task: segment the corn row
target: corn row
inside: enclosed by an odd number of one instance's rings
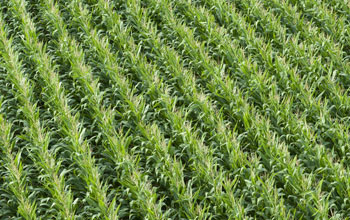
[[[113,28],[108,28],[111,29]]]
[[[50,134],[46,132],[39,120],[39,111],[37,107],[33,102],[33,89],[28,79],[24,75],[18,52],[14,50],[12,40],[8,40],[6,31],[2,20],[0,22],[0,46],[2,57],[4,61],[4,65],[8,73],[8,79],[12,82],[16,96],[20,100],[21,106],[19,106],[28,122],[29,127],[28,130],[27,135],[32,145],[32,159],[37,167],[42,170],[42,174],[46,177],[45,182],[46,187],[54,198],[60,213],[65,219],[74,219],[74,209],[72,204],[73,200],[71,193],[67,191],[63,173],[60,175],[60,162],[56,160],[54,155],[49,151]]]
[[[155,59],[160,59],[159,64],[166,63],[168,67],[172,67],[166,71],[175,75],[172,77],[179,79],[181,88],[182,92],[189,88],[192,89],[186,93],[191,95],[187,98],[192,100],[190,101],[199,106],[200,110],[206,113],[208,115],[201,115],[206,123],[213,124],[210,126],[214,127],[216,125],[220,130],[215,133],[210,135],[218,135],[221,142],[217,143],[218,146],[227,144],[227,147],[232,147],[236,145],[236,143],[232,143],[233,138],[231,133],[225,133],[225,125],[223,122],[222,116],[216,113],[213,106],[207,102],[204,98],[203,100],[204,94],[198,93],[196,91],[194,79],[193,77],[189,77],[189,73],[182,70],[179,63],[176,64],[175,61],[179,59],[177,54],[173,51],[161,44],[155,32],[151,33],[146,32],[149,30],[155,30],[150,23],[142,23],[141,19],[147,17],[146,13],[138,12],[140,9],[136,10],[132,8],[136,7],[134,2],[130,2],[127,7],[130,11],[133,20],[130,24],[139,24],[136,28],[139,32],[144,34],[146,41],[150,41],[148,46],[158,55],[156,56],[152,56],[152,60]],[[234,154],[238,153],[238,155],[243,155],[242,151],[235,149],[230,148],[226,150],[224,145],[220,150],[224,151],[227,150],[230,158],[229,161],[236,161],[240,159]],[[233,166],[237,168],[244,165],[243,164],[239,165],[234,163],[228,165]],[[211,117],[213,115],[217,115],[218,119],[217,122],[215,118]],[[215,136],[211,138],[216,139]]]
[[[182,33],[182,37],[185,38],[189,36],[190,30],[187,29],[187,30]],[[175,27],[173,28],[178,30],[181,28],[177,29],[176,27],[176,23],[174,22],[173,22],[168,26],[171,27]],[[171,16],[172,15],[166,14],[165,15],[166,19],[169,19]],[[196,47],[193,46],[189,46],[191,49]],[[201,61],[201,63],[206,63],[206,61]],[[162,14],[167,12],[164,11],[166,10],[163,11],[162,10]],[[175,36],[174,35],[172,32],[171,37]],[[167,6],[164,7],[168,9],[167,10],[169,10],[169,7],[165,7]],[[191,57],[192,61],[194,58],[195,57]],[[193,52],[194,56],[195,55],[197,54]],[[160,6],[158,5],[157,5],[158,7]],[[229,96],[229,94],[226,95]],[[233,112],[235,112],[234,110]],[[307,185],[306,183],[305,185]],[[311,190],[310,188],[309,190]],[[164,24],[164,21],[163,22]],[[197,47],[198,49],[198,46]]]
[[[346,74],[349,70],[349,65],[347,61],[349,57],[343,52],[348,49],[340,47],[339,43],[334,42],[331,36],[328,36],[324,33],[320,33],[318,28],[314,27],[311,23],[304,20],[301,13],[296,10],[298,9],[287,4],[283,4],[278,1],[264,1],[263,4],[267,7],[279,9],[277,14],[274,10],[274,13],[281,18],[279,23],[285,25],[287,29],[292,34],[296,35],[295,40],[291,46],[296,45],[300,45],[299,51],[306,50],[305,45],[314,45],[310,48],[316,52],[314,53],[320,54],[323,62],[328,63],[333,68],[329,68],[334,71],[339,71],[333,73],[337,78],[339,83],[345,86],[349,84],[349,82],[346,77]],[[310,62],[309,65],[313,65]],[[279,25],[274,28],[281,26]]]
[[[330,73],[327,77],[319,76],[314,73],[315,77],[319,77],[326,82],[329,87],[321,90],[320,93],[327,93],[328,100],[332,100],[332,103],[326,103],[331,106],[335,105],[337,109],[341,108],[346,102],[347,96],[344,94],[339,97],[338,95],[342,94],[341,89],[332,79],[335,76]],[[309,94],[299,97],[304,99],[301,102],[301,112],[304,109],[314,109],[317,111],[311,112],[313,115],[319,115],[323,116],[327,114],[327,118],[331,118],[335,116],[332,114],[334,111],[324,109],[320,104],[320,97],[316,94]],[[226,25],[236,23],[244,26],[244,22],[240,19],[236,19],[236,17],[228,7],[228,5],[222,4],[214,0],[212,4],[208,3],[208,7],[215,7],[223,9],[220,13],[220,15],[225,15],[226,19],[221,20],[229,30],[233,28]],[[283,57],[289,57],[289,54],[297,54],[290,58],[291,62],[297,57],[308,56],[312,57],[315,54],[302,54],[301,49],[294,46],[296,41],[291,41],[289,42],[284,40],[280,44],[290,46],[289,53],[287,54],[282,53]],[[300,71],[311,72],[318,72],[321,65],[318,61],[313,63],[296,63],[298,67],[305,67],[305,69],[301,69],[294,70],[303,73]],[[325,120],[316,120],[314,119],[319,116],[310,117],[312,123],[316,123],[316,127],[332,127],[331,130],[340,130],[338,123],[328,122],[327,120],[326,124],[320,124],[319,121],[324,122]],[[284,66],[290,66],[290,64],[287,60],[283,65],[273,64],[271,63],[268,68],[271,71],[276,72],[277,75],[285,70]],[[291,92],[295,89],[302,90],[305,95],[307,90],[306,84],[303,85],[301,80],[296,80],[298,84],[293,86]],[[347,142],[346,134],[338,136],[334,134],[330,135],[326,135],[337,137],[332,139],[336,144],[340,140]],[[252,36],[249,32],[245,35],[247,40],[247,41],[252,42],[250,45],[255,45],[254,32]],[[317,90],[318,84],[322,86],[324,83],[320,84],[320,80],[310,85],[313,87],[317,87],[313,90]],[[258,7],[254,12],[256,15],[264,10]],[[274,32],[283,36],[286,32],[282,30],[278,30],[278,32]],[[260,48],[265,46],[262,42],[261,44],[253,47],[254,48]],[[269,50],[263,52],[268,52],[272,54],[274,53],[269,46]],[[282,84],[286,88],[290,87],[287,82]],[[278,23],[274,23],[273,27],[279,27]],[[241,32],[245,34],[245,28],[243,27]],[[287,68],[287,72],[294,71],[293,69],[289,70]],[[314,78],[312,78],[307,80],[312,82]],[[276,71],[276,66],[279,66],[278,71]],[[269,17],[266,13],[263,17]],[[260,50],[261,58],[263,53]],[[251,7],[252,8],[256,8],[256,5]],[[264,62],[259,66],[264,65]],[[337,96],[333,95],[337,93]],[[308,99],[304,97],[309,97]],[[265,28],[270,30],[269,28]]]
[[[329,5],[325,2],[321,2],[313,0],[305,0],[303,1],[290,1],[289,3],[294,5],[303,15],[303,17],[309,20],[317,26],[321,30],[331,37],[335,42],[339,43],[349,49],[349,39],[348,41],[349,35],[349,21],[347,16],[336,16],[332,9],[328,9]],[[347,50],[343,51],[348,54],[349,54]]]
[[[80,169],[81,177],[86,182],[86,188],[92,198],[89,202],[98,209],[99,209],[104,219],[115,219],[117,210],[113,207],[115,203],[114,201],[110,202],[107,198],[107,187],[101,182],[99,173],[89,145],[85,139],[84,141],[84,129],[79,121],[79,114],[73,114],[68,104],[68,101],[64,89],[61,85],[54,65],[45,50],[45,46],[39,41],[34,24],[25,7],[25,2],[20,0],[14,0],[10,2],[11,8],[18,15],[22,25],[21,27],[25,36],[23,42],[27,50],[28,55],[35,62],[38,73],[39,73],[45,87],[45,92],[47,95],[48,104],[56,109],[55,113],[55,119],[60,126],[62,126],[62,136],[67,136],[69,139],[69,145],[65,146],[72,152],[72,157]]]
[[[350,117],[349,78],[349,18],[350,4],[343,0],[318,1],[314,0],[249,0],[245,1],[199,0],[71,0],[10,0],[0,2],[0,219],[228,219],[349,219],[350,202],[349,177]]]
[[[344,168],[340,165],[340,167],[337,166],[332,169],[332,173],[336,173],[333,180],[333,178],[330,179],[331,182],[336,183],[338,184],[339,177],[343,176],[343,172]],[[318,107],[318,109],[322,110],[320,114],[322,115],[320,116],[327,115],[328,111],[323,107],[316,103],[318,102],[314,100],[316,108]],[[337,125],[333,126],[333,129],[331,130],[336,129],[340,132],[344,129],[343,128],[336,124]],[[326,168],[331,161],[331,159],[329,156],[325,156],[327,162],[324,164]],[[346,186],[346,178],[343,178],[343,182],[338,185],[341,185]],[[306,100],[313,100],[312,96],[304,96],[309,98]],[[282,111],[286,107],[281,105],[280,110],[278,111]],[[263,103],[269,103],[269,101],[267,100],[263,100]],[[329,176],[329,173],[324,173],[323,176]],[[339,138],[343,138],[346,142],[346,136],[343,136]],[[344,190],[343,191],[347,192],[347,187],[346,187],[342,189]],[[289,112],[285,115],[290,115],[293,113]],[[198,17],[200,16],[195,16],[192,14],[193,15],[189,17]],[[269,53],[265,49],[264,53]],[[240,25],[244,23],[239,21]],[[225,45],[231,45],[233,44],[229,43]],[[306,162],[310,160],[305,158]],[[338,191],[338,192],[341,196],[342,193]],[[214,27],[214,25],[210,25],[210,27]],[[323,124],[326,121],[322,120]],[[325,159],[321,158],[320,157],[321,161]],[[206,35],[210,37],[211,34]],[[261,44],[259,48],[263,47]],[[276,64],[275,63],[274,68],[276,68]],[[195,13],[198,15],[200,12]],[[225,36],[223,33],[221,36]],[[227,51],[228,49],[224,50],[222,51]],[[301,85],[300,88],[304,88]],[[207,17],[209,16],[205,16],[203,17]],[[327,117],[329,118],[329,114]],[[185,12],[182,13],[185,14]],[[204,21],[201,22],[204,23]],[[254,45],[254,43],[251,44]],[[341,170],[338,169],[341,168]],[[246,36],[248,35],[247,33]],[[301,137],[304,138],[306,137]]]
[[[184,143],[190,143],[190,149],[186,158],[192,158],[189,160],[194,160],[194,165],[198,167],[193,167],[196,173],[194,175],[198,172],[199,178],[210,177],[211,179],[207,180],[211,185],[215,185],[216,180],[214,176],[223,178],[223,173],[217,173],[215,165],[211,153],[206,151],[203,141],[199,139],[197,134],[193,130],[190,125],[187,125],[186,120],[186,113],[182,109],[176,110],[170,107],[177,101],[160,89],[157,90],[158,86],[153,86],[154,82],[158,81],[157,71],[149,65],[139,56],[127,56],[129,62],[136,67],[134,71],[138,76],[142,82],[147,83],[145,86],[152,88],[155,97],[159,97],[160,107],[158,111],[170,124],[175,132],[171,136],[175,136],[180,133],[185,139]],[[113,11],[109,8],[104,8],[104,12],[110,16],[106,18],[110,30],[115,30],[118,25],[117,18],[113,19]],[[130,2],[130,8],[135,14],[139,14],[137,2]],[[110,36],[115,39],[121,37],[122,37],[121,33],[116,31],[117,32],[110,32]],[[133,41],[129,41],[129,45],[134,45]],[[135,54],[137,50],[130,52]],[[202,164],[204,160],[207,164]],[[162,111],[164,107],[165,106],[165,111]],[[224,180],[224,182],[228,182],[228,180]],[[119,41],[123,43],[123,40]]]
[[[24,219],[28,220],[32,220],[37,219],[36,214],[36,203],[29,198],[29,193],[27,185],[26,180],[25,172],[21,160],[21,152],[14,153],[13,150],[14,143],[13,142],[13,135],[11,132],[11,124],[5,121],[2,115],[0,115],[0,139],[1,151],[3,155],[3,159],[6,164],[7,172],[6,179],[8,179],[8,187],[15,196],[18,201],[18,212]]]
[[[66,26],[63,21],[56,5],[54,5],[53,1],[45,1],[45,13],[50,20],[50,24],[54,26],[54,29],[59,30],[57,33],[59,39],[58,43],[61,52],[70,63],[72,67],[73,78],[80,82],[83,88],[83,93],[87,98],[92,115],[99,123],[101,130],[108,142],[105,150],[110,157],[109,158],[117,165],[121,163],[129,164],[130,165],[137,164],[125,148],[127,145],[126,141],[128,137],[122,137],[116,129],[113,122],[116,114],[112,108],[106,109],[101,105],[103,97],[103,95],[98,86],[99,84],[97,80],[95,80],[91,74],[91,67],[85,64],[83,52],[76,41],[69,36]],[[144,176],[139,173],[137,167],[131,167],[126,176],[124,176],[125,180],[119,181],[122,183],[126,183],[127,188],[129,183],[133,185],[128,188],[135,190],[134,194],[140,198],[137,198],[141,210],[146,217],[152,219],[162,219],[161,204],[157,204],[157,197],[150,187]]]
[[[184,175],[182,172],[182,165],[175,160],[170,164],[165,164],[166,166],[165,170],[170,169],[176,172],[179,176],[177,177],[166,171],[170,182],[175,183],[176,188],[172,189],[176,197],[182,198],[181,203],[185,203],[184,210],[191,208],[186,214],[187,216],[192,218],[203,215],[203,213],[197,211],[195,207],[191,202],[193,199],[191,193],[187,188],[183,179]],[[172,157],[168,154],[164,141],[164,137],[161,136],[157,126],[151,126],[152,129],[148,129],[142,120],[142,117],[135,117],[135,123],[144,138],[152,144],[166,149],[158,149],[159,159],[165,157],[170,159]],[[96,36],[90,35],[87,39],[91,40],[91,44],[95,46],[96,50],[99,54],[100,60],[106,64],[105,70],[114,70],[116,64],[113,60],[113,56],[109,50],[108,51],[109,46],[103,44]],[[133,111],[135,116],[140,115],[140,106],[134,106],[131,104],[136,102],[127,95],[131,93],[129,87],[122,84],[120,87],[125,95],[123,95],[124,98],[129,107],[126,111]],[[80,19],[78,21],[83,28],[85,33],[96,33],[95,31],[91,31],[91,27],[89,27],[89,20],[86,11],[73,11],[73,16]],[[125,42],[133,48],[136,48],[128,54],[129,59],[132,59],[133,64],[138,59],[143,60],[139,57],[134,57],[133,53],[137,52],[137,47],[129,41],[126,34],[123,30],[119,30],[120,42]],[[116,16],[112,28],[114,30],[121,27]],[[104,11],[104,7],[111,10],[110,6],[104,2],[99,2],[99,5]],[[140,70],[148,67],[148,65],[143,63],[137,63],[137,68]],[[167,108],[173,109],[174,100],[166,104]],[[110,75],[117,75],[112,77],[118,76],[116,72],[111,72]],[[166,95],[166,88],[162,88],[164,95]],[[147,130],[152,131],[152,134],[147,134]],[[124,48],[127,52],[130,49],[124,46]],[[152,80],[151,76],[148,80]],[[205,207],[201,212],[205,211]],[[111,69],[107,66],[113,67]],[[186,201],[190,202],[188,205]],[[155,88],[150,88],[151,90]]]
[[[308,94],[306,89],[303,87],[306,87],[302,84],[298,84],[300,85],[296,85],[296,88],[299,88],[305,96],[309,98],[309,99],[302,100],[302,103],[306,103],[308,108],[310,104],[314,106],[310,109],[315,108],[320,109],[321,112],[320,115],[328,115],[328,111],[325,111],[324,108],[317,103],[317,99],[315,100],[314,100],[311,93]],[[251,42],[252,47],[257,47],[256,49],[257,51],[260,46],[260,48],[264,48],[265,45],[263,44],[258,44],[255,42],[257,41],[253,42],[253,37],[251,37],[252,39],[250,40]],[[274,67],[275,69],[277,65],[279,68],[277,69],[281,71],[279,72],[283,72],[284,70],[282,65],[278,65],[277,61],[276,63],[275,61]],[[267,49],[263,52],[267,53],[271,53],[271,56],[273,56],[272,52],[269,50]],[[267,63],[271,60],[266,59],[262,61],[266,63]],[[270,103],[266,100],[263,100],[264,103]],[[231,63],[229,62],[227,63],[232,65],[235,63]],[[208,17],[208,15],[204,15],[203,17]],[[249,34],[248,33],[244,36],[248,36]],[[224,51],[228,51],[228,48],[224,48],[227,49]],[[244,23],[243,22],[239,22],[242,23],[244,27]],[[253,44],[257,44],[258,45],[256,46]],[[233,45],[229,43],[227,43],[230,45]],[[272,68],[268,70],[271,70],[272,72]],[[312,103],[309,104],[308,101]],[[201,13],[199,12],[197,11],[197,13]],[[211,25],[212,27],[215,25]],[[243,29],[242,32],[244,32]],[[246,38],[249,39],[248,37]],[[314,103],[311,102],[313,101]]]
[[[182,125],[177,122],[178,121],[180,120],[181,121],[179,118],[175,118],[175,121],[173,118],[173,121],[180,125]],[[118,26],[118,22],[110,22],[112,24],[116,24],[114,25]],[[172,104],[170,102],[172,101],[167,102],[171,104],[165,104],[169,106]],[[115,30],[114,28],[110,27],[110,30]],[[142,60],[139,58],[137,59],[132,59],[135,60]],[[151,70],[148,72],[152,72],[152,70]],[[173,117],[177,117],[175,116],[177,115],[173,116]],[[119,35],[117,36],[120,36],[120,32]],[[146,78],[148,77],[143,76]],[[86,31],[84,32],[89,32],[87,31]],[[114,36],[112,37],[117,37],[115,36]],[[180,126],[179,126],[177,127],[182,127]],[[130,42],[129,45],[131,44]],[[80,17],[82,17],[81,15]],[[84,26],[83,24],[82,26]],[[134,62],[133,60],[132,62]],[[141,67],[140,69],[142,69]],[[124,49],[125,51],[125,48]]]

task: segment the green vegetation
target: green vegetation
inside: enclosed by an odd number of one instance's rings
[[[343,0],[279,0],[120,0],[9,0],[0,2],[0,219],[288,219],[350,219],[350,100],[349,96],[350,76],[350,4]]]

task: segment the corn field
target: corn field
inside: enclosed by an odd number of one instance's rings
[[[0,0],[0,219],[65,219],[69,220],[102,219],[218,219],[350,219],[350,3],[345,0],[71,0]]]

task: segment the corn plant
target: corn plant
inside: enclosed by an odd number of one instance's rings
[[[348,96],[349,80],[349,18],[350,6],[347,1],[339,0],[318,1],[314,0],[287,1],[267,0],[226,1],[220,0],[124,0],[120,1],[104,0],[8,0],[0,3],[0,219],[270,219],[349,219],[349,125],[350,100]]]
[[[44,45],[40,42],[33,22],[26,10],[24,1],[10,1],[11,9],[18,15],[18,19],[21,20],[22,25],[21,27],[25,36],[23,42],[29,54],[37,65],[37,69],[43,81],[46,85],[46,89],[47,95],[50,100],[49,103],[57,109],[55,113],[57,122],[62,126],[62,135],[69,137],[69,145],[66,147],[72,152],[74,160],[77,163],[81,170],[81,177],[86,183],[86,189],[90,191],[91,199],[89,197],[88,202],[102,211],[96,215],[103,215],[107,219],[114,219],[116,215],[117,207],[112,207],[116,205],[114,201],[108,201],[106,193],[107,187],[100,180],[98,169],[91,154],[90,148],[84,137],[84,130],[78,120],[78,114],[73,115],[68,105],[68,102],[65,96],[63,87],[60,86],[59,80],[53,64],[50,57],[46,54]]]
[[[42,174],[46,177],[44,182],[46,187],[52,194],[63,218],[68,219],[74,219],[73,199],[71,193],[65,189],[67,189],[64,178],[64,173],[60,173],[60,162],[56,160],[54,154],[49,149],[50,135],[43,127],[39,119],[39,111],[36,105],[32,100],[34,95],[33,94],[32,87],[24,75],[18,53],[13,49],[11,40],[7,39],[7,33],[2,22],[0,29],[0,41],[2,56],[6,68],[8,73],[8,77],[13,84],[15,89],[16,96],[22,104],[19,108],[22,110],[29,125],[27,135],[32,145],[31,151],[33,160],[38,168],[42,170]]]
[[[25,171],[21,162],[21,152],[14,153],[13,150],[14,143],[12,139],[14,135],[11,131],[11,124],[7,122],[1,114],[0,119],[0,129],[1,133],[0,140],[2,155],[5,165],[7,170],[5,179],[7,183],[7,187],[14,195],[18,203],[17,211],[24,219],[28,220],[37,219],[36,212],[36,203],[29,198],[29,193],[26,181]]]

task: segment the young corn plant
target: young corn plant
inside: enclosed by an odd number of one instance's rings
[[[91,108],[91,117],[97,120],[101,129],[101,131],[107,140],[105,145],[106,153],[116,166],[120,164],[126,164],[131,165],[130,170],[123,170],[127,175],[120,177],[119,182],[134,193],[134,199],[138,201],[140,208],[139,212],[143,214],[146,218],[153,219],[159,219],[164,218],[161,209],[162,200],[158,201],[157,196],[151,189],[146,177],[140,173],[137,167],[131,166],[138,163],[133,157],[134,156],[128,154],[127,147],[130,138],[122,135],[115,129],[114,124],[115,112],[112,108],[106,109],[101,105],[103,97],[103,94],[100,90],[98,81],[93,79],[91,67],[85,64],[83,52],[76,41],[70,37],[66,27],[60,15],[59,10],[53,1],[43,1],[43,7],[45,8],[43,13],[49,21],[49,25],[53,25],[53,29],[59,30],[56,32],[58,39],[57,46],[61,51],[71,65],[73,78],[81,84],[82,88],[82,92],[88,100],[89,108]]]
[[[1,153],[2,159],[7,170],[4,178],[6,181],[6,186],[8,190],[12,192],[16,199],[18,204],[17,211],[22,218],[28,220],[32,220],[37,219],[36,212],[37,203],[30,198],[30,194],[26,180],[26,175],[25,170],[21,161],[21,151],[17,152],[18,153],[13,152],[14,142],[13,138],[14,136],[11,130],[12,125],[6,121],[2,115],[0,115],[0,137]]]
[[[347,1],[337,0],[318,1],[314,0],[287,1],[265,0],[228,1],[216,0],[125,0],[121,1],[87,0],[60,1],[50,0],[10,0],[0,2],[0,154],[0,219],[349,219],[349,125],[350,100],[348,96],[349,78],[349,17],[350,6]]]
[[[123,90],[122,96],[127,104],[129,109],[125,109],[125,111],[132,111],[135,116],[135,123],[137,127],[150,145],[155,144],[156,148],[159,152],[158,153],[164,157],[169,158],[169,161],[172,161],[171,157],[164,152],[161,148],[166,148],[166,144],[163,139],[165,138],[158,135],[160,134],[158,127],[154,125],[150,127],[145,124],[144,125],[142,113],[145,106],[141,105],[133,105],[141,97],[133,97],[132,92],[127,84],[119,79],[115,79],[118,73],[114,71],[108,74],[114,74],[110,76],[114,82],[118,83],[119,87]],[[101,60],[105,62],[105,65],[111,66],[112,68],[104,68],[111,70],[118,70],[118,64],[114,62],[113,55],[109,49],[110,47],[98,38],[95,34],[97,33],[90,25],[90,20],[89,13],[85,10],[82,7],[78,2],[77,4],[72,6],[73,10],[72,11],[73,16],[78,19],[79,25],[84,28],[84,32],[88,34],[93,34],[87,39],[90,39],[97,50],[98,53]],[[170,169],[176,171],[176,173],[181,174],[178,178],[183,179],[182,169],[182,165],[175,160],[174,165],[170,164],[164,164]],[[165,172],[172,183],[177,182],[178,187],[186,188],[183,181],[176,180],[174,175],[168,172]],[[179,193],[181,193],[179,196],[187,198],[184,201],[191,199],[193,199],[191,195],[182,195],[181,190],[179,189],[174,189]],[[192,218],[199,215],[204,213],[198,213],[196,214],[191,214]],[[168,103],[169,108],[173,108],[173,103]],[[186,205],[186,207],[194,207],[191,203]],[[147,131],[152,131],[152,135],[147,134]],[[105,2],[101,2],[98,4],[106,4]],[[184,193],[189,193],[189,191],[185,191]],[[190,213],[195,210],[189,210]],[[118,26],[118,23],[114,24]],[[202,209],[203,212],[206,209]],[[119,77],[124,78],[120,76]]]
[[[134,16],[132,24],[133,23],[140,23],[140,19],[138,22],[137,19],[148,17],[144,15],[146,14],[140,13],[142,12],[137,12],[137,10],[134,10],[135,11],[134,14],[131,15]],[[152,35],[147,33],[146,30],[147,32],[146,28],[143,29],[140,27],[135,28],[138,30],[145,31],[145,35],[149,37],[153,35],[154,36],[155,34],[153,33]],[[157,42],[152,42],[152,49],[155,50],[156,50],[155,45],[159,45],[159,43]],[[138,7],[134,5],[135,6],[128,5],[128,8]],[[152,30],[152,28],[149,28],[150,25],[146,26],[148,27],[148,30]],[[225,140],[228,142],[230,142],[229,138]],[[171,61],[167,61],[169,64],[170,66],[171,62]],[[203,100],[197,100],[197,104],[199,102]],[[190,93],[192,94],[191,98],[192,97],[196,94]],[[215,112],[211,112],[212,115],[216,113]],[[224,128],[224,125],[221,124],[222,128]],[[168,53],[164,53],[164,55],[166,54],[170,54],[167,52]],[[152,58],[156,58],[158,57],[154,57]],[[220,144],[224,144],[226,143],[222,143]],[[132,3],[135,4],[135,3],[136,2]],[[129,10],[132,11],[134,11],[133,10]],[[131,2],[130,4],[132,4]],[[130,13],[132,13],[131,11]],[[160,53],[159,51],[158,53]],[[218,126],[220,126],[219,124]],[[224,131],[223,133],[225,133]],[[192,86],[193,88],[193,85]]]
[[[324,61],[329,63],[333,63],[332,67],[340,72],[335,75],[338,82],[342,85],[346,85],[350,84],[344,74],[349,68],[349,63],[344,61],[348,60],[348,56],[343,51],[339,44],[334,43],[331,37],[327,36],[323,33],[320,33],[319,29],[311,25],[310,22],[306,22],[302,17],[302,14],[296,9],[297,8],[287,4],[283,4],[278,1],[269,1],[267,2],[263,2],[263,6],[264,5],[270,9],[273,13],[280,17],[280,23],[286,27],[289,32],[294,34],[295,38],[299,43],[291,45],[299,45],[308,44],[312,45],[313,50],[322,56]],[[301,60],[300,58],[296,58],[296,60]],[[304,62],[306,61],[304,58]]]
[[[319,159],[321,161],[324,159]],[[211,25],[212,28],[214,25]],[[265,101],[265,103],[269,103],[267,102]],[[228,44],[226,45],[231,45],[229,44]],[[310,154],[309,154],[307,155],[312,155]],[[195,15],[194,17],[196,17]],[[208,17],[207,15],[206,17]],[[198,16],[197,15],[197,17],[198,17]],[[203,21],[203,23],[204,23],[204,22]],[[227,50],[226,49],[226,51],[227,51]],[[323,107],[323,109],[324,109],[324,108]],[[327,156],[326,155],[326,157],[327,157]],[[329,158],[328,159],[329,161]]]
[[[13,85],[15,95],[21,104],[18,108],[24,113],[24,116],[28,123],[27,138],[31,144],[30,151],[30,156],[37,168],[41,170],[47,190],[51,192],[51,196],[53,197],[59,213],[64,219],[74,219],[74,215],[73,198],[65,183],[64,174],[60,172],[60,161],[57,161],[53,152],[49,149],[50,135],[43,127],[39,118],[39,110],[33,100],[33,87],[25,76],[22,67],[18,52],[14,50],[12,40],[7,38],[8,35],[2,20],[0,20],[0,49],[5,68],[8,74],[8,78]]]
[[[80,178],[85,182],[89,197],[88,196],[87,201],[92,208],[99,210],[95,215],[100,216],[105,219],[113,219],[117,218],[118,209],[116,205],[115,200],[109,201],[107,197],[107,187],[100,179],[100,175],[98,169],[95,164],[95,160],[92,156],[89,144],[84,138],[84,129],[79,121],[79,114],[73,114],[68,104],[64,89],[60,84],[56,70],[52,62],[52,60],[45,51],[43,43],[39,41],[35,26],[25,7],[25,2],[20,0],[10,1],[10,8],[21,22],[21,28],[24,34],[23,43],[25,46],[28,54],[36,65],[37,70],[43,82],[48,103],[55,111],[55,119],[62,128],[62,136],[68,137],[69,146],[66,146],[67,150],[71,151],[73,159],[79,168]]]
[[[315,131],[318,131],[318,126],[325,127],[332,127],[337,129],[335,130],[340,130],[336,127],[339,127],[339,123],[334,123],[329,120],[326,121],[322,120],[315,120],[312,118],[317,118],[321,116],[327,115],[326,119],[327,118],[332,119],[331,114],[332,112],[328,110],[324,111],[326,109],[319,104],[326,106],[324,103],[319,102],[319,97],[313,98],[313,94],[306,96],[311,98],[305,98],[304,96],[300,96],[300,98],[303,98],[301,104],[303,104],[303,108],[298,111],[302,111],[305,109],[314,109],[318,112],[313,112],[312,116],[307,117],[313,120],[312,122],[316,121],[317,122],[327,122],[326,124],[322,125],[315,126]],[[226,19],[221,19],[220,22],[226,23],[226,27],[232,30],[232,27],[228,27],[227,25],[235,23],[236,18],[232,21],[234,14],[232,14],[232,10],[228,10],[227,5],[221,3],[221,5],[209,5],[207,6],[225,9],[226,10],[220,12],[221,16],[226,14]],[[296,42],[292,43],[286,41],[282,44],[287,45],[291,45],[291,48],[287,50],[290,52],[294,50],[299,55],[297,55],[289,60],[293,61],[295,57],[304,56],[314,56],[310,54],[308,55],[304,55],[300,54],[300,49],[294,46]],[[336,94],[338,95],[342,93],[340,88],[331,80],[333,79],[328,78],[327,83],[333,91],[329,94]],[[300,84],[295,86],[299,90],[306,90],[300,80],[294,81]],[[330,98],[328,100],[333,100],[335,101],[328,105],[330,106],[334,103],[338,107],[340,98],[336,98],[337,100],[332,99],[334,98]],[[298,67],[304,66],[308,68],[310,64],[298,63]],[[287,61],[280,66],[282,71],[284,66],[290,65]],[[276,70],[275,64],[270,66],[271,72]],[[259,14],[258,11],[260,12],[264,10],[260,8],[257,10],[253,10],[255,14]],[[315,66],[315,70],[319,65],[320,66],[318,62],[314,62],[311,66]],[[346,141],[346,136],[339,136],[340,139]],[[244,26],[244,22],[241,21],[237,23]],[[288,57],[290,55],[286,55],[282,53],[284,57]],[[329,136],[335,137],[338,135],[334,134]],[[339,143],[337,140],[333,143]],[[242,31],[244,34],[244,27]],[[266,14],[264,17],[268,17]],[[253,39],[254,41],[254,37],[250,37]],[[299,72],[302,70],[305,71],[302,68]]]
[[[290,1],[289,4],[296,6],[297,10],[302,13],[303,17],[311,22],[320,29],[320,32],[323,32],[333,38],[335,42],[339,42],[339,40],[347,37],[348,28],[345,24],[347,18],[343,17],[336,16],[333,10],[328,9],[327,2],[320,2],[313,0],[306,0],[304,1]],[[341,41],[346,47],[348,42]]]
[[[172,26],[173,27],[176,25],[173,23]],[[170,16],[165,16],[168,18],[171,16],[169,15]],[[187,34],[186,37],[188,35],[188,31],[186,34]],[[193,48],[193,47],[192,46],[192,48]]]
[[[345,144],[347,141],[346,134],[342,135],[340,135],[338,139],[333,139],[334,137],[338,136],[337,134],[341,134],[343,130],[342,125],[337,121],[335,121],[336,123],[327,120],[331,118],[329,110],[325,108],[326,104],[325,103],[323,107],[319,104],[324,104],[316,100],[311,96],[308,100],[302,102],[308,105],[304,107],[306,108],[304,109],[313,109],[315,108],[320,110],[320,113],[317,113],[321,116],[314,115],[319,118],[320,116],[321,120],[316,120],[315,126],[314,128],[315,132],[319,133],[319,128],[323,129],[325,127],[331,127],[333,128],[329,130],[336,131],[333,135],[329,135],[333,138],[332,139],[336,141],[333,143],[344,143],[344,141],[338,141],[341,140],[345,140]],[[334,169],[333,173],[334,172],[338,172],[336,171],[340,169]],[[299,86],[300,89],[304,89],[303,86]],[[340,94],[340,92],[334,92],[334,94]],[[328,130],[325,134],[327,135],[326,137],[328,137]],[[329,176],[329,174],[325,174],[322,176]],[[286,117],[291,114],[289,112],[286,116]],[[319,139],[323,137],[318,135]],[[326,84],[330,85],[333,83],[328,83]],[[327,115],[324,119],[323,115]],[[324,165],[328,166],[328,162]],[[340,87],[334,86],[338,89]],[[262,9],[258,11],[263,11]],[[330,160],[329,158],[326,160]],[[325,123],[326,121],[326,124],[322,124]],[[310,106],[315,106],[313,107]],[[344,147],[343,145],[342,148]],[[306,160],[309,161],[311,160]]]
[[[329,159],[328,158],[328,160],[329,160]]]

